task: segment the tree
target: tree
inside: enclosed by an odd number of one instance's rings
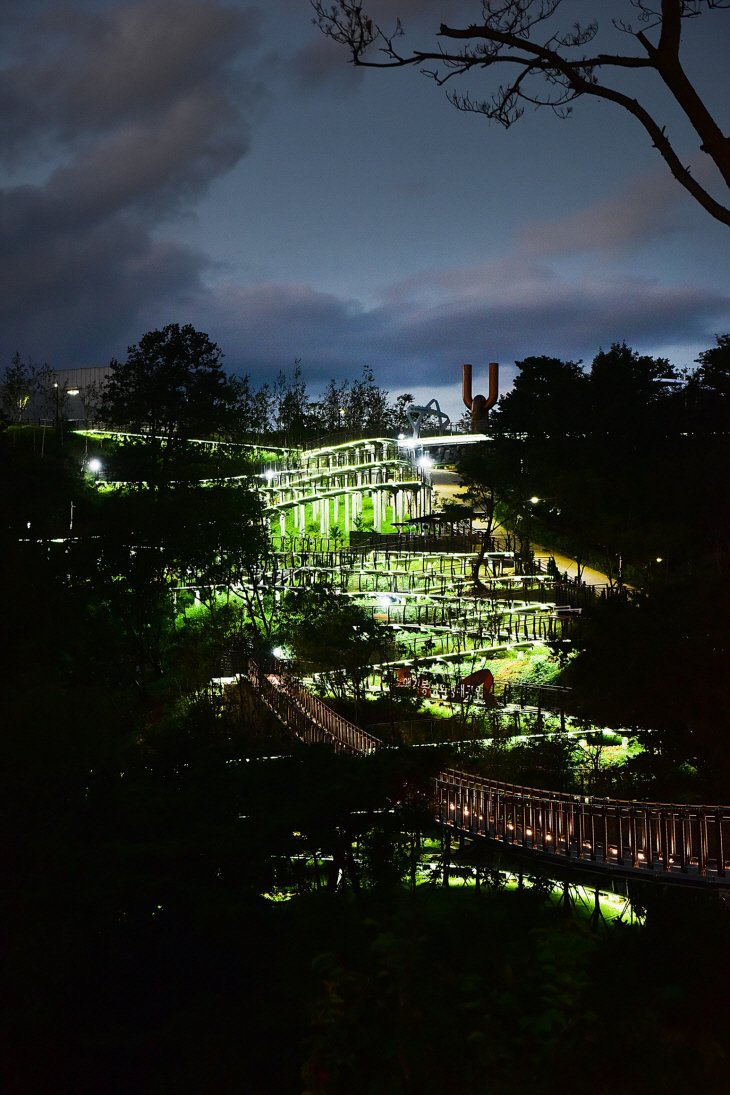
[[[32,393],[33,387],[33,379],[32,368],[21,361],[20,355],[16,352],[12,359],[11,364],[5,368],[0,389],[3,411],[5,411],[13,422],[20,422],[24,411]]]
[[[612,344],[609,351],[600,351],[593,360],[589,381],[591,406],[590,427],[595,435],[631,435],[635,440],[646,435],[652,425],[662,426],[661,408],[662,397],[666,395],[667,385],[661,381],[677,379],[676,372],[667,359],[639,355],[623,342]]]
[[[716,346],[700,353],[697,360],[699,367],[692,376],[692,383],[701,389],[712,391],[722,401],[727,400],[730,395],[730,334],[726,333],[716,336]]]
[[[346,411],[347,392],[349,385],[347,381],[337,384],[334,379],[331,379],[322,398],[315,408],[324,431],[328,433],[335,433],[343,428]]]
[[[406,392],[398,396],[390,408],[389,423],[391,430],[395,433],[403,431],[411,431],[412,426],[406,414],[407,408],[414,403],[414,396],[410,393]]]
[[[105,668],[112,667],[117,672],[136,668],[138,684],[145,693],[150,671],[154,680],[162,675],[163,652],[172,638],[173,590],[177,586],[198,588],[214,614],[216,592],[223,593],[236,583],[265,548],[260,499],[246,484],[177,484],[158,490],[143,488],[119,489],[105,496],[97,509],[91,535],[76,538],[58,563],[77,599],[86,605],[89,633],[94,637],[92,658]]]
[[[730,8],[730,0],[629,0],[642,27],[636,29],[621,16],[620,5],[614,0],[612,27],[634,38],[641,50],[623,54],[584,51],[598,37],[599,27],[596,21],[562,30],[551,23],[541,38],[538,34],[557,12],[564,0],[482,0],[482,22],[459,27],[440,24],[437,47],[401,53],[395,43],[405,33],[399,19],[392,34],[385,33],[364,11],[362,0],[340,0],[332,6],[322,0],[311,0],[317,25],[329,37],[350,49],[353,65],[380,68],[418,67],[439,86],[477,70],[515,73],[483,99],[453,91],[447,95],[457,109],[481,114],[508,128],[523,115],[525,104],[548,107],[560,117],[568,117],[574,101],[588,95],[615,103],[633,116],[644,128],[676,179],[711,216],[730,227],[730,211],[696,180],[680,158],[667,133],[667,127],[630,93],[604,81],[627,70],[650,70],[658,76],[698,136],[701,150],[712,159],[726,185],[730,188],[730,144],[684,70],[680,58],[682,20],[699,17],[704,10]],[[379,42],[383,60],[367,59],[369,47]],[[648,33],[658,31],[658,40],[653,42]]]
[[[384,660],[391,635],[388,628],[374,620],[367,610],[328,585],[321,584],[304,589],[291,589],[281,604],[280,632],[283,642],[290,645],[301,668],[305,673],[320,673],[329,691],[343,698],[351,694],[355,702],[356,711],[363,697],[363,684],[374,661]]]
[[[294,364],[293,379],[289,379],[284,372],[280,371],[274,384],[273,399],[275,424],[278,432],[283,433],[288,440],[293,441],[301,440],[309,425],[310,413],[309,399],[306,392],[306,381],[301,379],[300,359],[296,358]]]
[[[227,433],[237,425],[241,411],[241,384],[223,371],[221,361],[223,354],[205,333],[199,332],[190,325],[171,324],[162,329],[149,332],[129,348],[126,362],[112,361],[101,410],[102,417],[109,425],[129,427],[132,431],[149,433],[153,446],[168,449],[175,438]]]
[[[586,399],[587,379],[579,364],[545,356],[527,358],[515,363],[520,371],[515,380],[513,389],[500,402],[497,416],[499,430],[517,435],[561,437],[585,432]]]

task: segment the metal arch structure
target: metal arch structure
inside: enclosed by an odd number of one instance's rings
[[[420,431],[424,420],[432,416],[438,419],[439,429],[451,423],[450,417],[446,413],[441,411],[439,403],[437,399],[433,398],[425,405],[412,405],[406,408],[406,415],[410,423],[413,430],[412,438],[416,439],[420,437]]]

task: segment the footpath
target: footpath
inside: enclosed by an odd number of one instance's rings
[[[458,502],[466,505],[463,495],[463,487],[457,473],[443,469],[435,469],[432,473],[432,482],[441,502]],[[567,573],[569,579],[575,579],[578,575],[578,565],[574,560],[539,544],[532,544],[536,555],[553,556],[557,566],[561,573]],[[581,578],[584,583],[589,586],[604,586],[610,584],[609,576],[595,569],[588,567],[583,567]],[[474,528],[479,529],[485,525],[482,521],[474,520]],[[501,526],[497,526],[495,532],[501,532],[506,535],[508,531]]]

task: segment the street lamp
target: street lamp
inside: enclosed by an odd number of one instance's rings
[[[87,463],[88,470],[94,474],[95,480],[99,481],[98,480],[99,474],[101,470],[102,466],[101,462],[98,458],[93,458]]]

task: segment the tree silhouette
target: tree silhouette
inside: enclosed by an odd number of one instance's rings
[[[641,51],[622,54],[584,51],[597,37],[600,28],[596,21],[562,30],[551,23],[540,38],[540,32],[558,11],[564,0],[482,0],[482,22],[459,27],[440,24],[437,46],[402,54],[395,43],[405,34],[399,19],[393,32],[387,35],[364,11],[362,0],[340,0],[334,5],[312,0],[316,23],[326,35],[350,50],[353,65],[380,68],[417,67],[440,86],[478,70],[510,71],[512,77],[492,91],[488,98],[473,98],[470,93],[448,92],[449,100],[461,111],[478,113],[508,128],[523,115],[526,105],[547,107],[560,117],[568,117],[576,100],[586,95],[613,102],[631,114],[642,125],[677,180],[712,217],[730,227],[730,210],[713,196],[694,178],[667,135],[667,126],[627,91],[605,82],[626,70],[649,70],[656,73],[700,139],[700,149],[712,159],[726,184],[730,188],[730,144],[683,68],[680,58],[682,20],[699,17],[705,10],[730,8],[729,0],[630,0],[641,25],[638,29],[620,17],[621,6],[614,0],[612,26],[636,40]],[[378,43],[383,60],[369,60],[368,48]],[[647,35],[658,30],[657,43]]]
[[[126,363],[112,360],[101,409],[102,418],[109,424],[149,434],[152,445],[167,451],[175,438],[225,433],[235,427],[241,415],[241,396],[240,383],[226,375],[221,366],[222,352],[206,335],[189,325],[171,324],[162,329],[146,333],[137,344],[129,347]]]

